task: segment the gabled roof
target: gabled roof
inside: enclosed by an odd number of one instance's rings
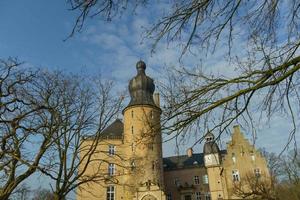
[[[172,170],[188,168],[199,167],[204,167],[204,153],[196,153],[191,156],[193,157],[189,157],[186,155],[175,156],[163,158],[163,162],[164,170]],[[221,150],[220,152],[221,156],[225,155],[227,153],[226,150]]]
[[[119,119],[117,119],[105,129],[101,132],[101,138],[114,139],[121,139],[123,135],[124,126],[123,122]]]

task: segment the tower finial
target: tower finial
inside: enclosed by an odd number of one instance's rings
[[[136,65],[136,67],[139,75],[139,73],[145,73],[146,65],[144,61],[140,60],[139,60]]]

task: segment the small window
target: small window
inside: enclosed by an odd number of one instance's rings
[[[254,173],[256,178],[259,178],[261,175],[260,169],[259,168],[255,168],[257,169],[254,169]]]
[[[131,130],[132,134],[134,134],[133,126],[132,125]]]
[[[197,192],[195,193],[196,199],[197,200],[201,200],[201,192]]]
[[[236,163],[236,160],[235,153],[232,153],[232,159],[233,163]]]
[[[153,111],[151,111],[150,114],[151,119],[153,119],[154,118]]]
[[[172,200],[172,195],[169,191],[169,193],[167,193],[167,200]]]
[[[210,193],[206,193],[205,196],[205,200],[211,200],[211,196]]]
[[[174,181],[174,183],[178,188],[181,184],[179,178],[175,178]]]
[[[115,187],[113,186],[108,186],[107,189],[107,196],[106,200],[115,200]]]
[[[115,155],[115,145],[109,145],[108,152],[110,156]]]
[[[131,170],[134,170],[136,167],[135,161],[133,159],[131,162]]]
[[[148,148],[149,149],[153,151],[153,143],[149,143],[147,144]]]
[[[203,183],[204,184],[208,184],[209,183],[208,176],[207,174],[202,177],[203,181],[202,179]]]
[[[155,161],[152,161],[152,169],[154,172],[155,168]]]
[[[232,170],[232,174],[233,182],[239,182],[240,180],[239,171],[237,170]]]
[[[131,114],[132,119],[134,116],[134,111],[132,109]]]
[[[134,144],[132,142],[131,145],[130,145],[133,153],[134,150]]]
[[[255,161],[255,156],[253,152],[250,153],[251,159],[253,161]]]
[[[199,185],[200,183],[200,181],[199,176],[194,176],[194,183],[195,185]]]
[[[115,164],[113,163],[109,163],[108,168],[108,173],[111,177],[112,176],[115,174]]]

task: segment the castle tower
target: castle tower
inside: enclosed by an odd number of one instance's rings
[[[205,137],[206,142],[205,143],[203,151],[204,155],[204,159],[205,167],[207,168],[207,172],[209,179],[209,188],[212,200],[223,199],[224,197],[224,190],[226,190],[227,189],[223,187],[227,187],[223,184],[222,175],[222,169],[220,161],[221,161],[220,156],[220,151],[218,146],[215,141],[214,135],[212,133],[208,133]]]
[[[164,199],[163,186],[162,148],[160,118],[161,110],[159,107],[159,101],[158,96],[154,102],[153,95],[155,88],[155,86],[152,79],[145,74],[146,65],[143,61],[139,61],[136,65],[137,71],[137,75],[129,82],[130,102],[123,112],[124,118],[124,145],[126,149],[128,168],[128,175],[124,185],[129,185],[126,199],[136,199],[140,200],[149,199],[158,199],[156,200]]]

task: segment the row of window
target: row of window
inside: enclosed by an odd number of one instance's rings
[[[232,170],[232,178],[233,182],[237,182],[241,180],[240,179],[239,171],[235,169],[236,170]],[[254,171],[254,173],[255,177],[259,178],[261,176],[261,172],[259,168],[255,168]],[[202,182],[203,184],[207,184],[209,183],[208,176],[207,174],[202,176]],[[200,177],[198,176],[194,176],[194,177],[193,181],[195,185],[199,185],[200,183]],[[174,183],[178,188],[181,184],[180,180],[179,178],[175,178],[174,181]]]
[[[195,195],[194,193],[196,200],[211,200],[211,196],[210,193],[206,193],[202,194],[201,192],[195,192]],[[192,194],[187,194],[185,195],[184,196],[184,200],[192,200]],[[168,193],[167,196],[167,200],[173,200],[172,193]]]
[[[200,183],[200,177],[198,176],[194,176],[193,181],[195,185],[199,185]],[[208,175],[206,174],[207,175],[203,175],[202,178],[202,183],[204,184],[208,184]],[[180,180],[179,178],[175,178],[174,181],[174,183],[178,188],[181,184]]]

